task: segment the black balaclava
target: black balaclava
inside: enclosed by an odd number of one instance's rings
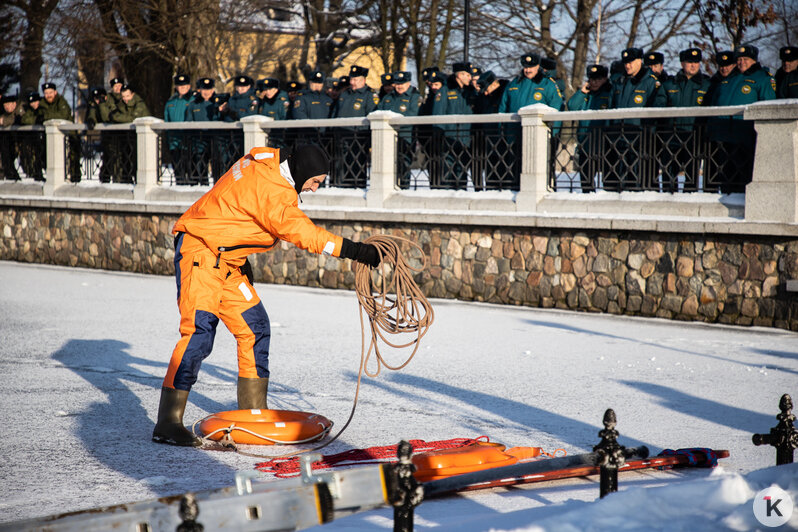
[[[326,153],[319,147],[315,145],[302,145],[297,147],[287,156],[289,169],[294,180],[297,193],[301,193],[303,184],[311,177],[319,175],[325,175],[329,173],[329,160]]]

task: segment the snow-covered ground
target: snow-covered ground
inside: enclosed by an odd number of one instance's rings
[[[415,359],[404,370],[364,379],[354,422],[324,453],[394,443],[402,439],[437,440],[484,435],[504,444],[563,448],[570,454],[588,452],[597,442],[604,410],[614,408],[622,445],[647,445],[654,455],[664,448],[709,447],[731,451],[718,469],[630,472],[619,476],[621,491],[598,502],[598,477],[475,492],[423,502],[416,510],[415,529],[502,530],[651,530],[765,529],[753,518],[753,494],[773,483],[788,491],[798,507],[798,466],[775,467],[775,449],[752,446],[751,435],[774,427],[782,393],[798,398],[798,334],[774,329],[732,327],[434,300],[435,321]],[[6,427],[0,434],[0,523],[89,508],[232,485],[236,471],[251,471],[260,458],[160,445],[150,442],[163,374],[179,332],[173,278],[0,262],[0,411]],[[342,426],[352,405],[360,353],[358,310],[354,293],[259,284],[257,288],[272,321],[270,407],[317,412]],[[185,416],[187,424],[214,412],[235,408],[235,341],[221,324],[214,352],[204,363]],[[323,530],[392,529],[392,510],[386,508],[345,517],[318,529]],[[798,510],[786,527],[798,528]],[[278,452],[274,447],[261,449],[265,455]],[[406,353],[386,353],[399,361]]]

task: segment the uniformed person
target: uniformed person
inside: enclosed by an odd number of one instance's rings
[[[73,121],[71,108],[64,97],[58,93],[56,85],[51,82],[46,82],[41,86],[44,98],[40,102],[39,106],[42,110],[42,116],[43,122],[50,120],[57,119]],[[67,134],[68,160],[69,160],[68,173],[70,181],[78,183],[81,179],[81,160],[80,155],[81,151],[80,140],[76,133]]]
[[[782,65],[776,73],[775,77],[777,98],[798,98],[798,46],[785,46],[780,49],[780,58]]]
[[[404,116],[417,116],[421,105],[420,93],[416,87],[412,86],[412,74],[408,71],[391,72],[391,78],[393,90],[381,99],[376,109],[396,112]],[[397,148],[398,166],[397,171],[398,185],[402,190],[410,187],[411,167],[415,150],[415,145],[412,126],[401,126],[398,131],[397,140]]]
[[[301,95],[297,97],[293,104],[292,115],[293,119],[325,119],[329,118],[332,110],[333,100],[324,91],[325,76],[321,71],[315,70],[308,76],[308,90],[303,91]]]
[[[557,69],[557,60],[547,57],[542,57],[540,61],[540,65],[545,76],[550,78],[556,84],[561,96],[564,96],[566,92],[565,82],[559,75]],[[564,109],[564,101],[561,110]]]
[[[702,161],[697,148],[703,144],[702,134],[703,127],[696,128],[696,119],[691,117],[683,117],[670,120],[658,127],[657,135],[663,148],[659,158],[662,164],[662,192],[678,192],[678,174],[684,171],[684,190],[696,190]],[[662,88],[667,99],[667,107],[696,107],[702,105],[710,84],[709,76],[701,72],[702,52],[697,48],[688,48],[678,53],[682,69],[678,73],[664,81]]]
[[[131,157],[131,141],[135,142],[135,135],[131,136],[128,131],[110,131],[110,140],[115,144],[111,162],[112,171],[111,178],[113,182],[124,183],[134,183],[135,177],[135,162]],[[150,113],[143,99],[136,93],[131,85],[125,83],[120,90],[120,100],[111,112],[109,117],[111,123],[131,123],[137,118],[149,116]]]
[[[108,98],[106,90],[101,87],[91,89],[85,123],[90,130],[94,128],[97,123],[103,124],[111,122],[110,115],[115,108],[113,99]],[[117,156],[114,150],[117,147],[112,138],[113,136],[112,132],[106,131],[99,132],[100,140],[101,159],[100,168],[100,182],[105,183],[109,183],[113,174],[112,163]]]
[[[289,81],[286,85],[286,90],[288,97],[289,101],[289,105],[288,118],[293,118],[291,111],[292,106],[296,99],[301,93],[304,89],[304,85],[297,81]]]
[[[381,84],[380,88],[378,92],[378,100],[381,101],[384,96],[391,93],[394,88],[394,83],[392,73],[388,72],[380,75]]]
[[[259,114],[273,118],[275,120],[286,120],[288,116],[290,104],[288,94],[280,89],[280,83],[278,79],[274,78],[266,78],[260,81],[262,89],[261,94],[261,99],[259,103]]]
[[[121,99],[121,89],[124,83],[125,83],[123,79],[119,77],[114,77],[109,80],[109,85],[110,89],[108,93],[108,98],[110,98],[114,107]]]
[[[225,122],[235,122],[244,117],[258,114],[259,101],[255,93],[253,78],[240,74],[234,78],[234,92],[227,103],[224,118]]]
[[[340,143],[335,151],[336,175],[333,180],[337,184],[344,184],[360,188],[366,187],[370,143],[367,126],[355,128],[338,128],[342,134]],[[364,117],[375,110],[379,101],[375,92],[365,84],[369,69],[356,65],[350,67],[349,80],[349,87],[343,91],[333,111],[333,118]]]
[[[191,183],[190,176],[191,157],[188,147],[185,131],[173,130],[167,130],[166,139],[175,177],[175,183],[179,185],[186,185]],[[164,122],[186,122],[186,111],[192,98],[190,77],[185,74],[178,74],[174,79],[175,92],[165,104],[164,115]]]
[[[325,93],[331,98],[332,102],[330,112],[332,112],[332,109],[340,96],[341,90],[341,84],[339,79],[335,78],[327,78],[325,81]]]
[[[508,152],[507,146],[500,124],[482,123],[474,123],[471,128],[472,140],[472,151],[474,158],[472,169],[472,178],[476,191],[497,186],[502,189],[501,184],[504,180],[512,179],[512,169],[505,157]],[[508,80],[498,78],[492,70],[481,72],[477,84],[478,92],[475,98],[473,108],[475,114],[497,114]]]
[[[626,76],[626,73],[623,62],[620,60],[616,60],[611,62],[609,72],[610,74],[609,79],[610,85],[614,87],[621,84],[624,80]]]
[[[595,192],[595,181],[604,169],[604,159],[602,151],[604,129],[609,123],[605,120],[593,120],[591,121],[580,121],[578,125],[576,161],[579,169],[582,192]],[[587,80],[577,92],[568,100],[567,107],[569,111],[596,110],[610,109],[613,92],[607,67],[600,64],[594,64],[587,67],[586,72]]]
[[[186,110],[186,121],[191,122],[218,121],[221,115],[220,107],[216,99],[215,80],[209,77],[200,77],[196,83],[197,92],[188,103]],[[192,152],[192,164],[190,170],[191,180],[202,185],[209,185],[208,172],[212,157],[213,143],[213,135],[195,135],[190,136],[188,149]]]
[[[482,74],[482,69],[472,64],[469,72],[471,75],[471,81],[468,86],[464,90],[468,102],[471,107],[473,112],[475,112],[474,106],[475,106],[477,97],[480,91],[478,83],[479,78]]]
[[[664,53],[651,51],[646,53],[644,59],[643,64],[648,67],[660,83],[664,83],[670,76],[664,68]]]
[[[423,95],[426,101],[429,92],[431,83],[430,79],[433,72],[439,73],[437,77],[440,82],[445,78],[441,75],[440,70],[437,66],[432,66],[426,68],[422,70],[422,82],[423,80],[425,85]],[[431,106],[430,111],[431,113]]]
[[[428,174],[430,183],[440,181],[440,176],[442,172],[441,151],[442,138],[437,138],[435,134],[438,130],[431,125],[426,124],[416,126],[415,130],[419,148]],[[419,109],[419,116],[431,116],[436,95],[441,89],[445,80],[443,73],[436,66],[424,69],[422,75],[426,86],[422,104]]]
[[[24,143],[20,147],[20,161],[25,172],[29,177],[33,177],[34,181],[44,181],[44,166],[46,158],[44,147],[40,142],[41,137],[43,136],[43,132],[30,132],[34,140]],[[35,91],[27,94],[21,120],[21,125],[33,125],[37,124],[41,125],[44,121],[43,112],[40,107],[41,96]]]
[[[435,95],[443,86],[445,78],[437,67],[432,67],[424,70],[424,78],[426,89],[423,101],[419,113],[420,116],[428,116],[432,115],[432,109],[435,99]]]
[[[742,170],[736,166],[736,160],[731,156],[731,152],[734,148],[733,137],[729,131],[733,129],[732,116],[726,117],[711,117],[707,119],[707,138],[709,142],[708,155],[704,171],[704,182],[703,191],[708,192],[718,192],[727,176],[731,176]],[[730,49],[716,54],[714,58],[718,71],[710,77],[710,85],[706,96],[703,102],[704,106],[718,106],[720,101],[719,96],[724,94],[724,101],[728,100],[732,92],[730,87],[736,83],[736,77],[740,75],[736,65],[736,53]],[[730,180],[738,180],[732,176]]]
[[[21,180],[15,164],[18,152],[18,146],[13,134],[6,134],[0,137],[0,164],[2,164],[2,168],[4,179],[16,181]],[[23,112],[22,107],[19,105],[17,96],[5,95],[0,97],[0,102],[2,102],[3,113],[0,117],[0,127],[8,127],[16,125],[20,125]]]
[[[435,124],[434,128],[438,133],[437,139],[442,137],[442,147],[443,161],[442,176],[430,183],[431,188],[437,188],[463,190],[467,189],[468,172],[470,165],[470,123],[458,123],[456,124]],[[434,116],[472,114],[472,110],[466,98],[466,88],[470,86],[471,71],[471,64],[464,62],[454,63],[452,73],[447,80],[446,86],[436,93],[432,112]]]
[[[742,116],[738,115],[727,119],[713,119],[711,123],[711,140],[723,142],[728,153],[728,164],[723,165],[723,174],[719,175],[721,192],[726,193],[745,192],[745,186],[752,180],[756,135],[753,122],[744,120]],[[729,83],[722,83],[712,88],[712,105],[718,106],[737,105],[745,105],[761,101],[775,99],[775,80],[758,62],[758,47],[748,44],[744,44],[736,50],[736,64],[739,75],[729,79]]]
[[[541,57],[535,53],[529,53],[520,57],[522,70],[514,79],[509,82],[505,90],[499,108],[499,113],[516,113],[522,107],[534,104],[544,104],[556,110],[561,109],[563,97],[554,81],[545,75],[540,65]],[[514,123],[509,125],[505,129],[508,142],[512,143],[514,156],[512,189],[517,191],[520,183],[521,159],[521,143],[520,124]]]

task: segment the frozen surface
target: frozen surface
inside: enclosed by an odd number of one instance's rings
[[[365,377],[354,422],[324,453],[395,443],[402,439],[437,440],[484,435],[509,446],[527,445],[566,449],[569,454],[588,452],[597,442],[603,410],[615,408],[622,445],[647,445],[654,455],[664,448],[709,447],[731,451],[718,469],[631,472],[620,476],[621,491],[599,502],[597,477],[491,490],[424,502],[416,511],[416,529],[499,530],[651,530],[749,530],[757,527],[750,504],[755,492],[775,482],[798,502],[797,467],[775,467],[775,450],[751,445],[751,433],[768,431],[775,423],[779,398],[784,392],[798,398],[798,334],[775,329],[732,327],[434,300],[436,319],[416,358],[401,372],[384,371],[375,379]],[[0,405],[6,428],[0,436],[0,483],[0,523],[230,485],[237,470],[252,470],[260,458],[158,445],[150,441],[163,373],[179,333],[173,278],[0,262],[0,374],[4,375]],[[360,337],[357,302],[353,292],[258,284],[257,288],[272,321],[270,407],[322,413],[342,427],[352,405],[360,353]],[[187,425],[213,412],[235,408],[235,341],[221,324],[213,353],[204,363],[185,415]],[[346,517],[324,526],[324,530],[392,529],[392,511],[387,508]],[[277,448],[252,448],[258,452],[277,455]],[[387,353],[398,363],[406,353]],[[788,525],[798,529],[798,515]]]

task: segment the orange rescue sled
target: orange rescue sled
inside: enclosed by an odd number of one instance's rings
[[[218,441],[227,436],[238,444],[265,445],[280,444],[284,445],[308,443],[322,439],[331,430],[333,423],[324,416],[307,412],[283,410],[253,409],[251,410],[231,410],[210,415],[198,422],[201,435],[210,440]]]

